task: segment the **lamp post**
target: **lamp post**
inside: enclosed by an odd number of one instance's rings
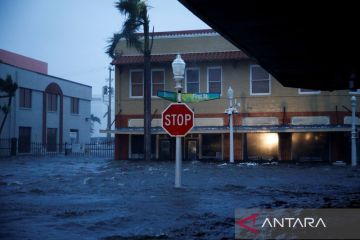
[[[352,123],[351,140],[351,164],[352,166],[356,166],[357,164],[357,157],[356,140],[356,127],[355,123],[356,117],[355,119],[356,103],[356,97],[354,96],[351,97],[352,115]]]
[[[172,63],[172,68],[174,76],[175,86],[176,91],[177,89],[177,102],[181,104],[182,79],[183,81],[184,77],[184,74],[186,65],[182,58],[180,54],[177,54],[176,58]],[[175,188],[180,188],[181,186],[181,179],[182,157],[181,137],[177,136],[176,139],[176,155],[175,176]]]
[[[111,137],[111,132],[110,134],[111,126],[111,99],[113,92],[111,84],[111,72],[115,70],[113,69],[109,66],[108,68],[109,72],[109,78],[108,95],[108,99],[109,103],[108,104],[107,121],[107,128],[109,132],[107,134],[107,140],[110,141]]]
[[[233,105],[234,93],[234,92],[230,85],[227,91],[227,96],[229,100],[229,108],[225,110],[225,113],[229,115],[230,121],[229,126],[230,124],[230,135],[229,133],[230,143],[230,163],[234,163],[234,149],[233,130],[233,113],[236,113],[237,111],[236,106],[237,108],[238,104]],[[236,100],[235,101],[236,103]]]

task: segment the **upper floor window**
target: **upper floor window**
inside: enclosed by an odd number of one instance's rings
[[[130,73],[130,97],[143,97],[143,89],[144,91],[143,82],[144,84],[143,77],[143,70],[131,70]]]
[[[20,107],[27,108],[31,108],[32,106],[32,91],[31,89],[23,88],[19,88],[20,100]]]
[[[320,94],[321,91],[316,90],[308,89],[299,88],[298,92],[300,93],[298,94]]]
[[[56,94],[48,93],[47,94],[47,110],[50,111],[57,111],[57,96]]]
[[[199,82],[200,77],[200,73],[198,68],[189,68],[187,69],[186,70],[186,91],[188,93],[196,93],[200,92],[200,80]]]
[[[207,73],[208,79],[208,92],[213,93],[222,93],[222,68],[220,67],[210,67],[207,69],[208,75]]]
[[[250,68],[250,91],[251,95],[267,95],[271,94],[271,87],[270,74],[260,66],[258,65],[251,65]]]
[[[71,113],[74,114],[79,114],[79,99],[77,98],[71,97]]]
[[[163,70],[152,70],[151,74],[152,86],[152,96],[157,96],[157,93],[160,89],[162,92],[165,88],[165,71]]]

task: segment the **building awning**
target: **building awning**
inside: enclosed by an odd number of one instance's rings
[[[273,126],[234,126],[234,133],[257,133],[280,132],[351,132],[351,125],[308,125],[304,126],[284,125],[277,125]],[[198,133],[206,134],[229,133],[229,126],[215,126],[213,127],[195,127],[191,130],[190,134],[200,134]],[[100,130],[101,133],[124,134],[129,135],[140,135],[144,134],[144,129],[141,127],[128,127],[126,128],[119,128],[115,130]],[[160,127],[152,127],[152,134],[168,134]]]
[[[360,63],[359,59],[360,53],[360,35],[356,33],[359,28],[358,9],[356,1],[347,1],[343,2],[335,1],[268,1],[252,0],[234,2],[230,1],[184,0],[179,0],[181,3],[216,31],[246,53],[249,57],[253,57],[285,87],[289,87],[325,90],[349,89],[349,79],[353,78],[354,88],[360,88],[359,76],[360,72]]]
[[[225,51],[221,52],[217,52],[195,53],[182,53],[181,56],[184,61],[189,62],[201,62],[218,61],[241,60],[245,59],[249,59],[248,56],[241,51]],[[133,64],[144,64],[144,59],[143,55],[135,55],[131,56],[121,55],[114,60],[113,60],[112,64],[118,65]],[[151,57],[151,63],[170,63],[176,58],[176,54],[165,54],[159,55],[153,54]]]

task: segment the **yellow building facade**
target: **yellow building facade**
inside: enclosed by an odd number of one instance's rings
[[[186,63],[183,93],[202,93],[217,92],[221,94],[220,99],[195,103],[188,103],[195,113],[195,128],[184,138],[183,155],[186,159],[192,160],[196,159],[227,160],[229,156],[229,116],[223,112],[230,106],[227,91],[230,86],[234,91],[234,97],[239,104],[238,113],[234,115],[234,141],[235,159],[241,161],[247,160],[316,161],[349,161],[351,120],[351,105],[349,91],[338,91],[328,92],[284,87],[258,64],[255,59],[248,56],[212,30],[193,30],[189,31],[167,32],[155,33],[152,54],[151,70],[152,82],[152,143],[152,158],[157,159],[174,159],[175,141],[167,135],[161,127],[161,112],[171,103],[157,96],[157,91],[175,91],[171,63],[179,52]],[[115,66],[115,103],[116,125],[115,135],[116,143],[115,158],[120,159],[143,158],[143,56],[134,49],[126,47],[126,40],[120,40],[115,51],[117,58],[112,62]]]

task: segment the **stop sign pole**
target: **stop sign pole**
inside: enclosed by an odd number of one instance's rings
[[[187,133],[190,132],[194,125],[194,113],[186,104],[182,103],[171,103],[162,113],[162,126],[165,131],[171,136],[176,138],[176,154],[175,177],[175,187],[177,188],[181,187],[181,179],[182,157],[182,149],[181,145],[182,137],[186,136]]]
[[[177,91],[177,103],[181,103],[182,80],[184,78],[185,68],[186,64],[185,63],[181,57],[180,54],[177,54],[176,58],[172,63],[173,75],[174,73],[175,88]],[[181,186],[181,180],[182,158],[181,136],[177,135],[176,136],[176,153],[175,174],[175,188],[180,188]],[[164,120],[163,123],[163,127],[167,132],[169,131],[164,128]]]

